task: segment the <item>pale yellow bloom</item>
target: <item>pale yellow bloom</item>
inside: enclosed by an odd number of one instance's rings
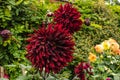
[[[110,48],[113,52],[117,52],[115,51],[119,50],[119,45],[116,41],[115,43],[112,43],[110,47]]]
[[[101,53],[102,53],[104,49],[102,45],[97,45],[93,48],[95,48],[96,52]]]
[[[101,45],[103,46],[104,50],[108,50],[110,47],[110,45],[109,40],[105,40],[104,43],[103,41]]]
[[[95,62],[97,57],[96,56],[96,55],[90,52],[89,55],[88,60],[89,58],[90,62]]]
[[[114,52],[114,53],[118,55],[120,55],[120,49],[119,49]]]
[[[110,40],[108,40],[110,44],[115,43],[117,41],[111,38],[108,39]]]
[[[117,40],[115,40],[111,38],[108,40],[110,44],[110,49],[114,52],[116,53],[119,49],[119,44],[115,41]]]

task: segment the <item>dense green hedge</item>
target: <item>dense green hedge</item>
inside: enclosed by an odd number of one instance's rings
[[[76,48],[77,46],[76,53],[81,54],[88,54],[88,53],[92,46],[95,46],[93,45],[98,44],[106,39],[110,38],[114,38],[116,40],[120,43],[120,32],[118,24],[118,21],[119,19],[115,13],[114,15],[114,13],[109,6],[107,6],[102,2],[100,1],[102,0],[98,0],[98,2],[96,2],[88,0],[84,1],[85,0],[81,1],[83,0],[79,1],[75,4],[79,7],[79,11],[80,11],[82,15],[83,21],[83,23],[85,18],[89,18],[91,22],[91,25],[89,26],[83,25],[83,29],[82,27],[81,31],[75,33],[74,35],[76,43]]]
[[[26,1],[22,0],[14,1],[16,0],[0,0],[0,31],[5,30],[5,29],[10,30],[10,31],[12,35],[10,38],[5,41],[2,38],[2,36],[0,36],[0,64],[1,66],[5,66],[6,69],[7,67],[7,71],[10,75],[10,78],[13,80],[17,77],[18,77],[18,75],[22,74],[21,71],[20,64],[28,65],[28,62],[25,57],[26,51],[25,52],[26,41],[25,41],[28,36],[29,33],[33,32],[33,28],[38,28],[38,24],[39,26],[43,20],[47,10],[45,8],[43,9],[42,3],[38,4],[39,3],[31,0]]]

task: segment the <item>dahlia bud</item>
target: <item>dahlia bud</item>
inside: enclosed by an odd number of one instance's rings
[[[5,79],[9,79],[9,75],[5,73],[4,76]]]
[[[11,32],[8,30],[2,30],[0,34],[1,34],[1,35],[4,40],[8,39],[11,35]]]
[[[84,22],[85,25],[90,26],[90,19],[88,18],[86,18]]]
[[[53,16],[53,12],[48,11],[47,16],[48,17],[52,17]]]
[[[106,80],[110,80],[112,79],[108,77],[107,79],[106,77]]]

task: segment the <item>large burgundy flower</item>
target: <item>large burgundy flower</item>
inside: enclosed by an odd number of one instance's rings
[[[83,62],[82,62],[77,66],[75,67],[74,71],[77,76],[82,80],[86,80],[86,74],[92,75],[92,73],[93,75],[92,68],[89,63]]]
[[[29,43],[26,47],[27,52],[28,52],[26,56],[32,63],[33,66],[37,68],[41,71],[43,71],[43,67],[45,70],[45,72],[49,73],[50,72],[58,73],[63,67],[67,66],[67,63],[72,61],[72,56],[74,48],[73,49],[74,45],[74,42],[72,38],[72,37],[67,30],[61,28],[61,25],[57,24],[56,25],[50,24],[46,29],[45,27],[39,28],[39,29],[34,31],[34,35],[33,33],[30,38],[27,40]]]
[[[63,6],[61,5],[54,13],[54,22],[55,22],[59,24],[63,24],[63,26],[62,27],[69,30],[70,33],[73,33],[77,31],[81,28],[82,22],[79,18],[81,17],[80,11],[79,13],[78,10],[71,5],[73,4],[67,3]]]

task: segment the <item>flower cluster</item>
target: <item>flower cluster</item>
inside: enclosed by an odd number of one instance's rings
[[[63,25],[62,28],[64,28],[68,30],[69,30],[70,33],[73,33],[79,30],[80,30],[82,23],[83,22],[79,19],[81,16],[80,12],[78,12],[78,10],[71,5],[73,4],[68,3],[63,6],[61,5],[54,13],[54,22],[56,22],[58,24],[62,24]]]
[[[119,57],[120,53],[120,49],[119,45],[116,40],[115,40],[111,38],[107,39],[109,40],[105,40],[99,44],[95,45],[92,49],[92,50],[89,55],[88,58],[88,59],[91,63],[93,67],[95,75],[97,75],[99,76],[95,78],[98,78],[95,80],[99,79],[103,80],[103,77],[100,76],[104,76],[106,79],[107,80],[111,80],[111,77],[108,77],[112,75],[112,73],[117,74],[116,70],[117,71],[119,72],[120,68],[119,65],[120,67],[120,61],[119,63],[120,55]],[[105,72],[107,73],[104,73]]]
[[[34,31],[34,34],[31,34],[31,37],[27,40],[29,43],[26,47],[27,52],[28,52],[26,56],[32,63],[33,66],[37,68],[41,71],[43,71],[44,68],[45,70],[45,72],[48,73],[52,72],[57,73],[64,67],[68,64],[67,63],[72,61],[72,56],[74,48],[73,49],[74,45],[74,42],[70,33],[66,30],[61,27],[63,25],[58,24],[54,25],[55,24],[49,24],[47,28],[43,27],[39,29]]]
[[[117,55],[120,55],[120,49],[119,45],[116,40],[115,40],[111,38],[109,39],[104,41],[100,44],[96,45],[94,48],[97,53],[103,53],[107,50],[111,50],[110,51],[109,53]],[[88,58],[90,62],[95,62],[97,57],[96,56],[94,53],[90,52],[89,57]]]
[[[102,43],[95,46],[95,48],[96,52],[101,53],[105,51],[106,50],[110,50],[113,54],[117,54],[120,55],[120,49],[119,45],[116,40],[115,40],[111,38],[108,40],[106,40],[102,42]]]
[[[34,67],[41,71],[45,71],[45,73],[51,73],[49,72],[57,73],[63,68],[66,66],[67,66],[68,62],[71,62],[73,57],[73,52],[75,43],[74,43],[72,34],[76,31],[77,31],[81,28],[82,22],[79,18],[81,17],[81,15],[76,8],[73,7],[72,4],[68,3],[67,2],[64,6],[62,5],[53,13],[49,11],[48,12],[46,16],[49,17],[53,18],[53,20],[51,24],[49,21],[49,24],[43,23],[41,27],[37,30],[35,30],[33,34],[31,34],[27,41],[28,41],[29,44],[26,47],[27,52],[26,56],[31,62]],[[91,66],[87,63],[83,63],[83,62],[79,65],[81,66],[76,67],[75,72],[77,74],[79,73],[76,71],[81,71],[79,72],[83,71],[77,70],[78,67],[83,69],[84,70],[88,72],[86,73],[92,74],[91,71]],[[84,76],[83,74],[82,76]]]
[[[86,80],[86,74],[92,75],[93,74],[92,69],[92,68],[89,63],[83,62],[82,62],[77,66],[75,67],[74,71],[76,75],[81,79],[79,80]]]

